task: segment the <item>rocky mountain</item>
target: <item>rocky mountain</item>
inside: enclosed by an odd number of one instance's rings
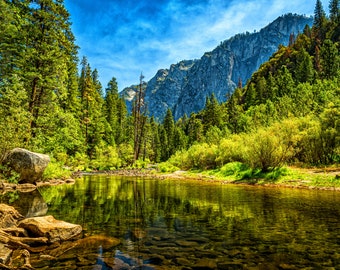
[[[197,112],[204,108],[206,97],[213,93],[219,102],[225,101],[228,95],[233,92],[239,81],[245,83],[260,66],[262,63],[266,62],[277,49],[280,44],[287,45],[291,36],[302,32],[306,25],[313,25],[313,18],[299,15],[289,14],[280,17],[258,32],[239,34],[223,42],[212,51],[204,54],[199,60],[185,60],[175,64],[171,65],[169,69],[161,69],[156,74],[147,84],[145,92],[145,99],[148,105],[148,112],[158,120],[162,120],[168,108],[172,110],[175,119],[177,120],[185,114],[189,115],[193,112]],[[132,86],[123,90],[122,94],[125,98],[129,109],[135,94],[136,87]]]

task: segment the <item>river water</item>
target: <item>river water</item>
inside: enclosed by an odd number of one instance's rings
[[[101,175],[79,178],[74,185],[64,185],[40,189],[34,208],[61,220],[83,225],[83,237],[94,237],[95,241],[90,241],[82,248],[65,252],[58,257],[33,255],[32,264],[37,269],[254,269],[340,269],[340,197],[338,192],[281,188],[274,188],[228,185],[198,181],[143,179]],[[119,240],[120,244],[112,245],[114,239]]]

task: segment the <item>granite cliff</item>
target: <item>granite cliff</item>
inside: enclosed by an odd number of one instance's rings
[[[150,115],[161,121],[169,107],[171,109],[176,120],[183,116],[184,114],[189,115],[193,112],[197,112],[204,108],[206,97],[213,93],[220,102],[225,101],[228,95],[232,93],[239,81],[245,83],[260,66],[262,63],[266,62],[277,49],[280,44],[287,45],[292,34],[296,36],[297,34],[302,32],[306,25],[312,25],[313,21],[312,18],[299,15],[288,14],[280,17],[258,32],[239,34],[223,42],[212,51],[205,53],[199,60],[185,60],[176,64],[172,64],[169,69],[160,69],[153,78],[146,83],[145,97]],[[129,109],[135,93],[135,86],[123,89],[122,94],[125,98]]]

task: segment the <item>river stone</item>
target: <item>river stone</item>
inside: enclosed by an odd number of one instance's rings
[[[50,243],[53,243],[59,241],[65,241],[73,238],[79,235],[82,231],[82,227],[79,225],[68,223],[63,221],[57,220],[52,216],[45,216],[43,217],[39,217],[27,218],[23,220],[19,223],[19,227],[26,229],[31,235],[39,237],[47,237]]]
[[[175,261],[178,265],[186,266],[190,266],[191,264],[191,263],[188,259],[180,257],[181,258],[176,258]]]
[[[7,154],[3,162],[3,164],[7,165],[20,175],[19,182],[22,183],[30,183],[34,184],[38,180],[42,178],[42,175],[50,160],[49,156],[44,154],[36,153],[20,148],[15,148]]]
[[[204,258],[202,259],[201,259],[196,263],[195,264],[195,265],[191,268],[196,270],[201,269],[206,269],[204,270],[211,269],[217,269],[217,265],[215,261],[210,259]]]
[[[116,238],[99,235],[90,236],[73,242],[67,242],[63,243],[55,249],[48,251],[48,255],[52,256],[57,258],[61,256],[75,257],[86,256],[87,260],[89,258],[89,254],[94,253],[98,256],[98,250],[100,246],[103,251],[109,250],[116,246],[120,244],[120,240]]]
[[[199,243],[190,241],[182,240],[178,240],[174,242],[179,246],[184,247],[194,247],[199,245],[197,244]]]
[[[11,257],[13,251],[7,247],[4,245],[6,244],[0,243],[0,263],[5,264],[7,264],[9,261]]]
[[[16,227],[18,219],[22,219],[23,218],[21,214],[13,207],[5,204],[0,204],[0,228],[5,229],[5,228]]]

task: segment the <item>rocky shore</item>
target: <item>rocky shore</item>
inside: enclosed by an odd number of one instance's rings
[[[86,256],[91,252],[91,248],[100,246],[104,249],[111,249],[119,244],[120,240],[113,238],[97,235],[85,237],[82,232],[82,226],[55,219],[53,216],[48,216],[24,218],[14,207],[4,204],[0,204],[0,269],[35,269],[36,267],[51,266],[53,262],[63,260],[62,258],[68,258],[73,257],[79,260],[84,260],[83,265],[86,265]],[[92,250],[92,253],[96,254],[98,250]]]

